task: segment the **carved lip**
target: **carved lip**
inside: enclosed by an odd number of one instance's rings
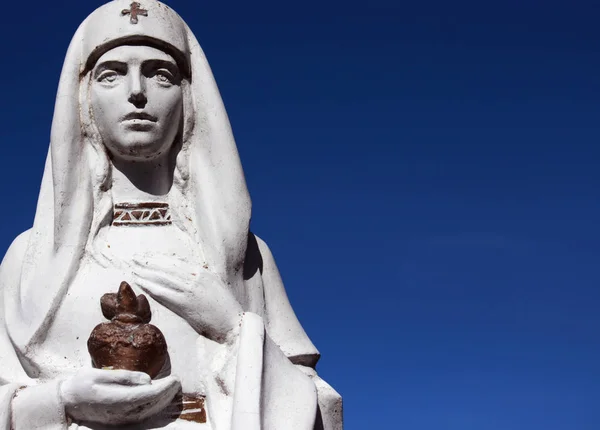
[[[144,121],[157,122],[158,120],[159,119],[147,113],[143,112],[131,112],[123,117],[122,121],[125,122],[125,121],[140,120]]]

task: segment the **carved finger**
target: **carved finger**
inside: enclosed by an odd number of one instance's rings
[[[172,290],[183,292],[184,290],[181,286],[185,281],[176,277],[151,269],[139,266],[141,267],[134,268],[133,272],[136,277],[149,281],[163,287],[167,287]]]
[[[178,379],[172,376],[168,376],[168,377],[154,381],[150,384],[142,386],[129,387],[126,394],[128,398],[130,405],[134,407],[148,403],[153,403],[161,400],[161,403],[169,403],[182,387]],[[121,396],[126,393],[114,386],[115,393],[117,396]]]
[[[94,372],[92,377],[97,384],[116,384],[129,386],[146,385],[151,384],[151,378],[146,373],[124,370],[119,370],[92,369]]]
[[[145,292],[158,301],[170,300],[169,296],[172,296],[173,292],[171,288],[166,287],[159,283],[140,277],[136,275],[135,278],[136,285],[140,288]]]
[[[116,423],[135,422],[153,415],[162,410],[170,404],[172,400],[181,390],[181,384],[175,377],[171,376],[163,379],[154,381],[150,384],[142,386],[128,387],[118,386],[114,385],[110,386],[104,385],[98,392],[98,399],[102,405],[108,406],[114,415]]]

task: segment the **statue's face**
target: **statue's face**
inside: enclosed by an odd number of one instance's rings
[[[98,129],[106,146],[113,156],[131,160],[147,160],[154,159],[167,152],[175,140],[181,124],[183,100],[180,71],[173,57],[158,49],[146,46],[120,46],[109,51],[100,58],[92,72],[91,97],[92,112]]]

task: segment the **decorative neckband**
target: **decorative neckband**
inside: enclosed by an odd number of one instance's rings
[[[172,220],[169,205],[166,203],[147,202],[145,203],[119,203],[114,205],[112,226],[163,226],[172,224]]]

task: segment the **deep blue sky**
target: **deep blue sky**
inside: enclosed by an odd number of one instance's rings
[[[270,244],[282,272],[291,300],[304,326],[323,354],[319,371],[345,398],[346,429],[453,430],[597,430],[600,426],[600,169],[600,6],[578,1],[417,2],[381,1],[230,2],[173,0],[168,2],[189,22],[210,59],[233,125],[254,204],[253,230]],[[31,225],[48,142],[56,87],[64,54],[78,23],[102,1],[52,1],[4,2],[2,9],[2,92],[0,193],[5,201],[0,228],[0,254],[4,253],[13,237]]]

